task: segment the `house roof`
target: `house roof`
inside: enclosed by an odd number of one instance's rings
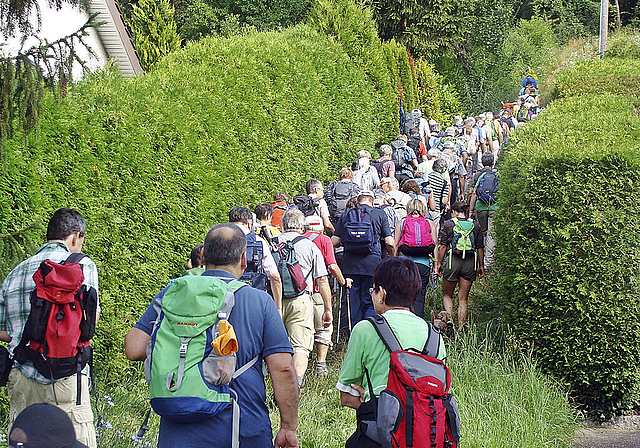
[[[113,60],[121,75],[125,77],[137,76],[144,73],[131,39],[128,29],[125,25],[120,12],[114,0],[88,0],[87,5],[89,14],[99,13],[95,20],[99,22],[106,22],[96,28],[96,33],[109,59]]]

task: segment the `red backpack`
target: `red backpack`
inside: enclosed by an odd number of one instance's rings
[[[64,378],[81,372],[91,358],[91,349],[89,343],[95,332],[97,305],[97,291],[93,288],[88,288],[83,284],[84,276],[80,262],[87,255],[81,254],[72,254],[64,262],[58,263],[45,259],[33,276],[36,287],[31,291],[30,300],[31,309],[24,328],[21,340],[14,353],[15,360],[22,365],[30,359],[40,374],[50,379]],[[80,375],[78,375],[78,385],[77,404],[80,405]]]
[[[451,382],[451,375],[444,362],[436,358],[440,337],[439,332],[429,323],[429,336],[421,353],[414,350],[403,350],[385,318],[379,314],[368,318],[374,327],[390,353],[390,367],[387,387],[376,400],[375,421],[363,421],[363,431],[366,436],[386,448],[403,448],[407,447],[422,448],[458,448],[460,423],[458,409],[453,394],[449,393]],[[371,397],[373,397],[373,389],[367,373]]]
[[[403,220],[401,228],[402,232],[398,246],[401,253],[406,255],[421,256],[428,256],[433,254],[435,247],[435,243],[430,231],[431,229],[430,224],[424,216],[417,216],[409,215]]]
[[[275,227],[282,232],[282,218],[284,214],[291,206],[287,201],[281,200],[272,202],[270,205],[274,208],[273,214],[271,220],[271,225]]]

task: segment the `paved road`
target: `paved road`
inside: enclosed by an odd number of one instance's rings
[[[579,430],[573,445],[578,448],[640,448],[640,431],[634,430],[606,429],[600,428],[590,428]]]

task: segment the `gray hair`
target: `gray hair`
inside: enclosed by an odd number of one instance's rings
[[[447,163],[443,158],[439,158],[434,161],[433,166],[433,170],[441,174],[444,173],[447,168]]]
[[[210,229],[205,238],[203,260],[207,266],[222,266],[235,265],[239,263],[243,254],[246,250],[246,236],[237,224],[229,223],[224,223],[215,226]]]
[[[398,180],[394,177],[384,177],[381,182],[384,183],[389,183],[392,189],[398,190],[399,188],[399,184]]]
[[[380,146],[379,151],[380,155],[383,156],[388,156],[392,154],[393,152],[392,146],[388,144],[384,144]]]
[[[381,189],[374,189],[373,192],[376,199],[381,199],[385,200],[387,198],[387,194]]]
[[[305,230],[306,223],[304,214],[300,210],[292,208],[285,212],[282,218],[282,225],[284,231],[297,231],[303,233]]]

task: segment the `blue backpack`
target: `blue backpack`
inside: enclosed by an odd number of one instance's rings
[[[494,170],[490,169],[481,174],[477,183],[476,188],[478,199],[483,203],[490,206],[497,202],[498,182],[498,178],[497,174]]]
[[[366,255],[374,253],[375,247],[378,242],[375,236],[370,213],[366,208],[358,206],[345,212],[345,217],[343,225],[342,241],[345,251],[351,254]]]
[[[262,241],[258,240],[255,233],[252,232],[246,235],[247,245],[246,254],[247,252],[247,267],[239,280],[246,283],[255,288],[265,291],[267,290],[267,277],[262,266],[263,250],[263,246]]]

